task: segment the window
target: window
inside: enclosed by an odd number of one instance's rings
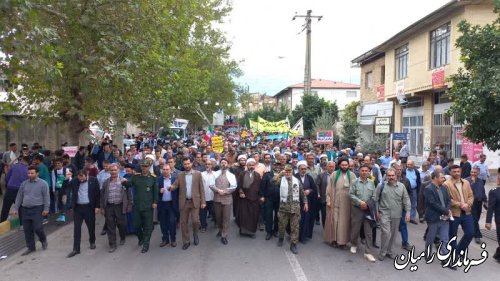
[[[396,76],[396,80],[400,80],[408,77],[408,63],[409,51],[408,44],[405,44],[395,50]]]
[[[346,97],[349,98],[356,98],[357,96],[357,91],[348,91],[350,90],[346,91]]]
[[[409,134],[408,145],[411,155],[415,155],[420,156],[423,154],[423,116],[415,116],[403,117],[403,132]]]
[[[371,89],[373,86],[373,73],[370,71],[365,74],[365,88]]]
[[[433,69],[449,64],[450,60],[450,43],[451,23],[448,23],[430,32],[430,68]]]
[[[452,148],[452,131],[451,120],[450,116],[440,113],[433,115],[432,138],[431,143],[435,145],[443,145],[445,151],[450,151]]]
[[[423,106],[423,101],[422,97],[408,97],[407,100],[406,108],[419,107]]]
[[[445,91],[440,91],[442,92],[438,92],[434,93],[434,104],[450,103],[451,101],[451,100]]]
[[[381,66],[381,75],[380,77],[381,85],[385,84],[385,65],[383,66]]]

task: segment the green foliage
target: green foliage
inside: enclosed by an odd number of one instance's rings
[[[328,112],[322,112],[322,114],[318,116],[314,119],[313,125],[312,132],[316,132],[322,130],[332,130],[335,123],[333,122],[331,117]]]
[[[481,27],[462,21],[458,26],[462,34],[457,40],[456,45],[461,51],[461,58],[464,68],[460,68],[457,74],[451,76],[449,80],[453,84],[448,93],[453,102],[448,114],[455,116],[457,121],[464,124],[465,129],[464,136],[476,142],[483,142],[492,150],[498,150],[500,146],[500,120],[497,115],[500,107],[500,50],[499,46],[500,38],[500,1],[495,1],[497,18],[494,22]]]
[[[387,142],[388,142],[390,138],[390,134],[375,134],[373,138],[374,139],[369,140],[361,139],[360,144],[361,142],[362,151],[366,153],[370,153],[379,152],[381,155],[387,146]]]
[[[47,121],[61,119],[72,123],[73,133],[78,134],[86,128],[90,121],[98,121],[105,126],[113,119],[133,122],[139,124],[168,123],[175,114],[191,117],[195,115],[194,104],[209,100],[235,103],[234,85],[231,77],[240,74],[237,64],[229,58],[229,48],[223,33],[214,27],[216,23],[221,22],[231,9],[227,1],[213,0],[183,1],[179,0],[132,0],[116,1],[104,0],[70,1],[41,0],[37,1],[3,1],[0,5],[0,50],[6,54],[0,64],[0,72],[4,73],[14,86],[10,89],[9,104],[22,113]],[[204,112],[210,116],[215,111],[215,107]]]
[[[309,94],[305,93],[301,99],[301,104],[297,106],[292,112],[293,120],[292,124],[299,120],[302,116],[304,127],[304,133],[307,137],[315,134],[313,127],[315,118],[323,114],[325,114],[333,124],[338,120],[338,108],[335,102],[334,103],[328,102],[321,98],[316,94]]]
[[[353,102],[347,105],[344,110],[342,120],[343,122],[341,130],[341,134],[340,143],[342,147],[354,147],[358,143],[360,126],[357,120],[357,108],[360,104],[359,100],[358,102]]]

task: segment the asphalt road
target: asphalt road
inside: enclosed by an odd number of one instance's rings
[[[49,236],[49,248],[45,251],[40,250],[26,257],[21,257],[20,252],[0,262],[0,280],[154,280],[328,280],[424,280],[428,279],[443,280],[470,280],[475,277],[484,280],[497,280],[500,264],[491,258],[497,243],[485,238],[489,258],[482,264],[472,268],[466,274],[463,267],[455,271],[441,267],[438,261],[428,265],[422,261],[418,262],[418,271],[412,272],[408,268],[396,271],[393,260],[378,261],[372,264],[363,258],[361,247],[355,255],[346,250],[335,249],[322,242],[322,227],[315,226],[313,240],[305,245],[299,244],[299,255],[290,254],[288,242],[281,249],[276,246],[277,239],[265,240],[265,232],[259,232],[256,239],[237,236],[238,228],[231,222],[230,229],[229,244],[224,247],[215,236],[216,232],[212,225],[206,233],[200,233],[200,244],[183,251],[180,244],[175,248],[168,247],[160,248],[160,227],[155,225],[150,252],[141,255],[135,236],[128,236],[126,244],[113,253],[108,253],[107,236],[97,236],[97,250],[89,250],[85,225],[83,228],[82,253],[71,259],[65,258],[72,248],[73,224],[66,225]],[[425,224],[413,225],[409,224],[410,242],[422,251],[424,243],[421,237],[425,229]],[[481,248],[473,242],[470,247],[471,259],[480,259]],[[96,228],[99,232],[104,220],[99,216]],[[399,245],[396,251],[403,253]],[[180,242],[180,231],[178,231],[178,242]],[[41,248],[38,242],[37,247]]]

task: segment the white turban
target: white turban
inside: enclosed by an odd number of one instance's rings
[[[151,154],[147,154],[145,157],[145,159],[150,159],[154,161],[156,160],[156,159],[155,155]]]
[[[247,156],[245,155],[239,155],[237,159],[238,159],[238,161],[242,159],[247,159]]]
[[[327,158],[327,155],[326,154],[322,154],[321,156],[320,154],[320,159],[323,158]]]
[[[298,162],[297,167],[301,167],[299,166],[303,165],[307,167],[307,162],[303,160]]]
[[[249,163],[254,163],[255,165],[256,161],[254,158],[249,158],[246,162],[247,166]]]

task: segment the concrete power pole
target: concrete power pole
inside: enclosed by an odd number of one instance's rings
[[[311,93],[311,24],[312,18],[317,18],[319,22],[322,18],[322,16],[312,16],[312,10],[308,10],[306,15],[295,15],[292,20],[294,20],[297,18],[305,18],[305,22],[303,31],[306,30],[306,57],[304,75],[304,93]]]

